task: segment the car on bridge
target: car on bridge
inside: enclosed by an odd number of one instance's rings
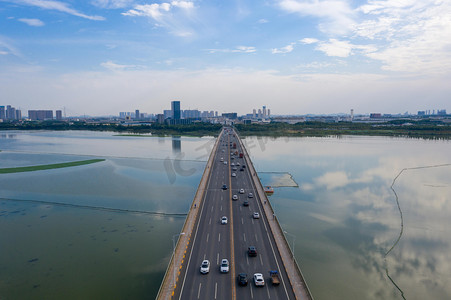
[[[237,195],[233,195],[232,198],[232,200],[236,201],[237,199],[238,201],[238,196]]]
[[[239,273],[237,277],[238,285],[243,286],[247,286],[248,282],[247,275],[246,273]]]
[[[260,273],[255,273],[254,276],[254,283],[256,287],[261,286],[262,288],[265,284],[265,282],[262,274]]]
[[[220,271],[222,273],[228,273],[229,271],[229,261],[227,259],[223,259],[221,260]]]
[[[254,212],[253,215],[254,220],[255,219],[259,219],[260,217],[259,212]]]
[[[257,255],[257,250],[255,246],[249,246],[248,249],[248,255],[251,257],[256,257]]]
[[[221,224],[227,224],[228,222],[228,218],[225,216],[224,215],[221,219]]]
[[[232,173],[231,176],[232,177],[236,177],[236,173]]]
[[[246,199],[243,203],[243,206],[249,206],[249,203]]]
[[[246,193],[245,192],[244,189],[240,189],[239,193],[242,194]]]
[[[253,198],[253,193],[249,193],[248,196],[248,198]]]
[[[209,273],[210,268],[210,264],[209,260],[203,260],[200,268],[200,272],[203,274],[205,274]]]
[[[227,185],[225,184],[223,184],[222,188],[223,190],[227,190]]]

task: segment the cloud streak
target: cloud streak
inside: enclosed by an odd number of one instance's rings
[[[33,19],[21,18],[22,19],[18,19],[18,21],[22,22],[30,26],[38,27],[46,25],[41,20],[37,19]]]
[[[15,3],[31,6],[38,7],[42,9],[50,10],[54,10],[62,12],[79,17],[91,20],[99,21],[100,20],[105,20],[105,18],[101,16],[92,16],[84,14],[72,8],[67,4],[63,2],[58,1],[44,0],[19,0],[17,1],[12,1]]]

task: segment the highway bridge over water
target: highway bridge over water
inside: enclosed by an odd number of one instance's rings
[[[221,132],[211,153],[195,197],[181,233],[173,237],[177,244],[156,299],[313,299],[268,200],[247,152],[237,134],[232,128],[225,127]],[[262,287],[256,287],[252,279],[255,273],[262,273],[266,284]],[[276,286],[271,283],[269,271],[278,270],[280,284]],[[238,273],[247,273],[248,286],[239,286],[237,279]],[[229,273],[220,273],[221,259],[227,259],[230,263]],[[201,274],[200,267],[203,260],[210,260],[210,269],[208,274]],[[248,249],[251,245],[257,249],[257,256],[249,256]],[[222,224],[221,217],[227,217],[227,224]],[[254,213],[258,213],[259,218],[254,217]],[[239,199],[233,200],[234,195]]]

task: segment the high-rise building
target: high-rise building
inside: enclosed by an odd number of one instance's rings
[[[163,111],[164,115],[165,120],[166,119],[171,118],[173,117],[172,110],[165,110]]]
[[[15,108],[10,105],[7,105],[6,112],[6,119],[10,120],[15,119]]]
[[[15,118],[16,120],[20,120],[22,119],[21,110],[16,109],[15,112]]]
[[[135,119],[140,119],[140,111],[139,110],[135,110]]]
[[[28,113],[28,117],[32,120],[49,120],[53,119],[53,111],[51,110],[29,110]]]
[[[254,119],[257,118],[256,113],[256,109],[253,109],[253,112],[252,116]]]
[[[62,120],[62,111],[60,110],[56,110],[55,114],[56,112],[56,120]]]
[[[267,111],[266,110],[266,106],[263,106],[263,111],[262,109],[263,114],[263,118],[266,118]]]
[[[171,103],[171,107],[173,118],[173,119],[177,120],[181,119],[180,105],[180,101],[172,101]]]
[[[6,115],[5,106],[0,106],[0,119],[2,120],[6,120]]]

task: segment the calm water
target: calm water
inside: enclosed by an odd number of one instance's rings
[[[0,168],[64,162],[104,157],[104,162],[72,168],[0,175],[0,299],[154,299],[172,251],[172,237],[181,230],[185,217],[173,214],[186,213],[196,191],[213,138],[193,138],[123,137],[108,133],[86,132],[0,132]],[[291,244],[315,299],[402,299],[401,290],[406,299],[451,299],[451,288],[448,284],[451,277],[451,236],[449,228],[451,224],[451,165],[451,142],[370,137],[347,137],[342,138],[248,138],[244,141],[265,184],[280,183],[272,172],[290,173],[299,186],[275,188],[275,193],[270,199]],[[397,175],[394,186],[402,213],[403,233],[395,247],[387,254],[399,237],[401,229],[401,217],[394,192],[389,188]]]

